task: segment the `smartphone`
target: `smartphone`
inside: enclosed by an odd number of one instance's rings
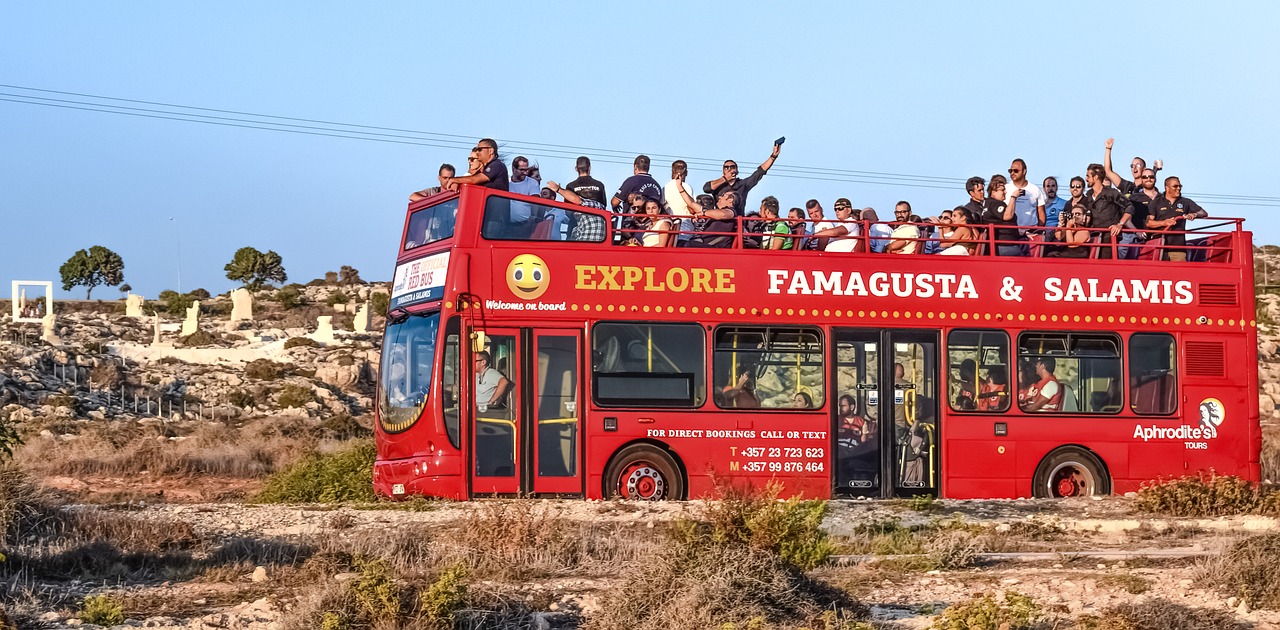
[[[782,145],[785,141],[786,140],[785,136],[784,136],[777,139],[774,144],[777,145]]]

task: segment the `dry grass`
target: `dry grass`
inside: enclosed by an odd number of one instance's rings
[[[1241,627],[1230,612],[1221,610],[1192,608],[1163,599],[1151,599],[1138,603],[1127,603],[1114,606],[1098,616],[1085,616],[1076,621],[1076,627],[1082,630],[1230,630]]]
[[[1140,510],[1152,513],[1184,517],[1220,516],[1256,513],[1268,514],[1280,511],[1280,493],[1258,487],[1240,478],[1232,476],[1220,476],[1209,473],[1143,484],[1137,495],[1135,506]]]
[[[1219,556],[1199,563],[1198,570],[1200,581],[1216,588],[1225,594],[1237,596],[1256,608],[1280,609],[1280,572],[1276,572],[1276,558],[1280,556],[1280,533],[1267,533],[1241,539]]]
[[[1263,427],[1263,444],[1260,456],[1261,474],[1262,480],[1271,482],[1273,484],[1280,484],[1280,426],[1272,425]]]

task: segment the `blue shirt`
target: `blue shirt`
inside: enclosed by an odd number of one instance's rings
[[[1046,225],[1052,227],[1059,226],[1059,216],[1066,204],[1066,200],[1060,197],[1056,197],[1050,202],[1047,201],[1045,205]]]

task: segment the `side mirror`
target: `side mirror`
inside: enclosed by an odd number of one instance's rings
[[[483,331],[474,331],[470,334],[471,346],[471,352],[482,352],[488,345],[488,341],[487,337]]]

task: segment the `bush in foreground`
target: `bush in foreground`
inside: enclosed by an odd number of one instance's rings
[[[98,595],[85,598],[82,610],[79,617],[82,622],[101,626],[112,626],[124,623],[123,606],[106,595]]]
[[[820,566],[832,553],[835,548],[820,525],[828,509],[826,501],[803,501],[797,498],[778,501],[781,485],[772,483],[762,489],[744,488],[722,485],[717,488],[717,500],[707,505],[703,515],[705,522],[685,523],[676,531],[687,542],[698,536],[707,535],[713,542],[743,545],[777,554],[785,562],[801,570],[807,570]]]
[[[1198,569],[1199,576],[1202,582],[1217,588],[1225,594],[1237,596],[1257,608],[1280,609],[1280,572],[1276,572],[1276,558],[1280,556],[1280,533],[1268,533],[1240,539],[1219,556],[1201,563]]]
[[[1273,491],[1264,490],[1239,477],[1214,475],[1210,473],[1144,484],[1137,494],[1136,506],[1143,511],[1173,516],[1194,517],[1219,516],[1255,513],[1276,513],[1280,503],[1280,497]]]
[[[1152,599],[1139,603],[1118,605],[1108,609],[1099,616],[1085,616],[1077,620],[1076,626],[1081,630],[1222,630],[1239,627],[1230,611],[1192,608],[1163,599]]]
[[[372,466],[377,453],[372,440],[359,440],[355,446],[332,454],[315,454],[268,478],[264,488],[255,498],[256,502],[267,503],[361,501],[376,501],[372,486]]]
[[[975,598],[949,606],[930,628],[934,630],[1010,630],[1031,629],[1042,619],[1041,607],[1031,597],[1015,592],[1006,592],[1000,600],[990,594],[984,594]]]

